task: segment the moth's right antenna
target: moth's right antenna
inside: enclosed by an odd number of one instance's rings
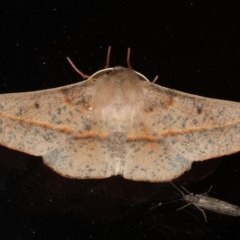
[[[110,56],[111,50],[111,46],[108,47],[106,62],[105,67],[105,68],[109,68]]]
[[[130,69],[132,69],[132,67],[130,63],[130,58],[131,48],[128,48],[127,51],[127,67]]]
[[[152,82],[155,83],[158,78],[158,75],[156,75]]]

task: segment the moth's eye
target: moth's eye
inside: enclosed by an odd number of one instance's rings
[[[111,73],[113,71],[111,70],[108,71],[103,74],[107,74],[107,75]]]

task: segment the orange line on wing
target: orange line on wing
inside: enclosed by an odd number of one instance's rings
[[[99,134],[91,132],[83,132],[83,133],[75,131],[74,129],[63,126],[63,127],[51,125],[46,123],[37,122],[37,121],[28,120],[21,118],[17,117],[13,117],[2,113],[0,113],[1,116],[3,116],[3,118],[7,118],[10,119],[15,122],[16,125],[22,123],[34,126],[43,127],[41,128],[56,130],[70,135],[71,134],[76,138],[78,139],[83,138],[93,138],[104,139],[108,139],[110,135],[106,134]]]

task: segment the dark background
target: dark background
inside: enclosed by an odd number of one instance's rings
[[[44,0],[40,1],[5,1],[0,1],[0,55],[1,59],[0,84],[0,93],[23,92],[44,89],[66,85],[81,81],[81,77],[75,73],[66,60],[66,56],[70,57],[82,71],[91,74],[104,67],[107,47],[112,45],[111,66],[125,65],[127,46],[132,48],[131,62],[134,69],[151,79],[159,75],[157,83],[163,86],[198,95],[240,102],[239,86],[240,66],[240,38],[240,5],[206,1],[181,1],[165,4],[145,3],[125,1],[65,1],[65,3]],[[0,239],[7,239],[92,239],[155,239],[240,239],[240,218],[223,215],[206,211],[208,222],[204,223],[203,214],[192,206],[180,211],[175,210],[184,205],[183,201],[163,205],[153,209],[148,209],[155,205],[181,198],[180,194],[168,183],[147,183],[128,181],[120,177],[98,180],[74,180],[61,177],[43,164],[42,159],[0,147]],[[194,163],[191,171],[174,181],[177,186],[183,185],[189,190],[195,193],[203,193],[213,186],[208,195],[240,206],[240,153],[201,163]]]

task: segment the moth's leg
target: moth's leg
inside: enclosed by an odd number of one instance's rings
[[[193,203],[189,203],[187,204],[182,207],[177,209],[177,210],[181,210],[188,206],[192,204]]]
[[[207,222],[207,218],[205,213],[204,210],[199,207],[195,204],[192,204],[197,208],[203,213],[205,220],[205,222]]]
[[[195,204],[191,203],[189,203],[187,204],[182,207],[177,209],[177,210],[181,210],[190,205],[193,205],[197,208],[203,213],[205,220],[205,222],[207,222],[207,218],[205,213],[204,210],[199,207]]]

